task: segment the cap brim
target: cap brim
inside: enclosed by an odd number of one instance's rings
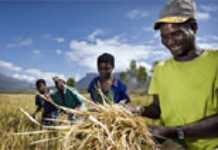
[[[66,81],[62,78],[58,77],[54,77],[52,78],[54,82],[62,80],[62,81]]]
[[[154,25],[154,29],[157,30],[159,29],[161,24],[166,23],[183,23],[189,20],[190,18],[191,17],[183,16],[172,16],[168,17],[161,18],[157,21],[156,21]]]

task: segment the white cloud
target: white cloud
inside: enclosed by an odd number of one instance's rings
[[[216,35],[206,35],[202,36],[198,36],[197,39],[197,40],[199,47],[207,49],[214,49],[216,48],[217,50],[218,46],[218,36]]]
[[[33,50],[33,54],[40,54],[42,52],[38,50]]]
[[[158,38],[160,41],[161,38],[160,33],[161,32],[158,31],[154,32],[153,37],[153,38],[157,40]]]
[[[134,10],[129,11],[126,16],[130,19],[134,20],[135,19],[140,19],[148,17],[148,13],[145,11],[136,9],[132,9]]]
[[[211,16],[216,14],[215,13],[218,11],[218,7],[217,5],[207,4],[203,4],[199,6],[199,11],[197,11],[197,19],[201,21],[207,21],[213,17]],[[213,16],[215,17],[217,16]]]
[[[218,42],[218,36],[216,35],[206,35],[204,36],[198,36],[197,39],[198,42]]]
[[[23,74],[20,74],[16,73],[12,75],[12,77],[18,79],[19,80],[23,80],[28,82],[32,82],[36,81],[36,78],[35,77]]]
[[[143,61],[137,63],[138,65],[139,66],[143,66],[147,68],[145,69],[151,70],[152,69],[152,65],[147,63]]]
[[[19,38],[15,41],[17,42],[7,44],[6,47],[7,48],[23,47],[24,47],[32,45],[33,42],[32,38]]]
[[[21,46],[27,46],[31,45],[33,41],[32,40],[31,38],[25,38],[27,39],[22,39],[18,44]]]
[[[62,50],[61,49],[57,49],[56,52],[57,55],[61,55],[62,54]]]
[[[17,79],[24,80],[29,82],[33,82],[37,79],[41,78],[45,79],[48,83],[50,86],[52,83],[52,77],[57,76],[62,77],[60,78],[66,79],[66,78],[63,74],[55,72],[51,72],[43,71],[39,69],[35,68],[25,68],[25,69],[19,66],[13,64],[13,63],[1,60],[0,61],[0,68],[1,70],[4,69],[11,72],[13,72],[9,75]]]
[[[97,36],[101,35],[105,32],[102,31],[104,30],[98,29],[96,30],[89,35],[88,36],[88,40],[93,41],[95,40]]]
[[[96,63],[97,57],[101,54],[105,52],[110,53],[114,55],[116,60],[116,71],[127,69],[129,65],[129,62],[134,59],[142,64],[143,60],[148,59],[153,56],[158,55],[159,55],[159,51],[154,50],[155,48],[154,46],[148,45],[146,46],[141,44],[138,45],[130,44],[126,42],[121,41],[120,39],[116,37],[116,38],[101,39],[99,38],[95,39],[95,42],[84,41],[80,41],[72,40],[70,44],[71,51],[67,52],[66,54],[69,59],[74,62],[79,62],[80,67],[84,67],[87,68],[87,72],[91,71],[92,72],[97,70],[96,67]]]
[[[36,79],[41,78],[45,79],[48,83],[49,81],[49,84],[52,84],[52,77],[57,76],[62,77],[60,78],[66,79],[64,75],[59,73],[52,72],[48,72],[42,71],[38,69],[34,68],[29,68],[31,69],[27,69],[24,71],[26,75],[27,75]]]
[[[65,42],[65,38],[63,37],[59,37],[61,36],[57,37],[53,36],[52,35],[48,33],[43,35],[42,34],[42,38],[54,41],[58,43],[64,43]]]
[[[154,32],[154,29],[151,27],[145,27],[144,26],[143,31],[148,32]]]
[[[210,42],[206,43],[208,42],[203,42],[198,44],[200,48],[209,49],[218,49],[218,43],[212,43]]]
[[[216,35],[212,35],[211,37],[212,39],[217,41],[218,43],[218,36]]]
[[[55,40],[55,41],[59,43],[62,43],[66,40],[62,37],[58,37],[53,39]]]
[[[199,11],[197,13],[197,20],[202,21],[206,21],[210,19],[211,17],[210,13],[209,12]]]
[[[200,7],[203,11],[210,12],[214,12],[218,11],[218,7],[213,5],[201,5]]]
[[[0,60],[0,68],[2,68],[6,69],[10,71],[20,71],[23,69],[21,67],[17,66],[10,62]]]

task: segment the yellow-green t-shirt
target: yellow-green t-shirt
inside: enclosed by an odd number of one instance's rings
[[[203,118],[210,115],[218,113],[218,51],[206,51],[194,59],[189,61],[179,62],[172,58],[165,61],[157,64],[154,69],[154,73],[150,85],[149,90],[149,94],[159,94],[161,113],[161,120],[165,126],[172,126],[183,125],[194,122]],[[218,138],[214,138],[205,140],[201,139],[196,140],[188,139],[187,142],[189,149],[198,150],[214,150],[218,145]]]

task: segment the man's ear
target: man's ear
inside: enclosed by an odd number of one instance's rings
[[[193,22],[190,24],[191,28],[196,35],[198,28],[198,24],[195,22]]]
[[[185,23],[186,27],[190,28],[196,35],[198,29],[198,25],[195,19],[191,19],[186,22]]]

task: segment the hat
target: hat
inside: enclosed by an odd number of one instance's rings
[[[155,22],[154,27],[155,30],[157,30],[159,29],[161,24],[164,23],[183,23],[191,19],[195,19],[197,17],[195,16],[196,10],[196,5],[194,0],[169,0],[165,7],[161,10],[159,19]]]
[[[55,76],[52,78],[54,82],[58,81],[62,80],[61,81],[65,82],[64,78],[57,76]]]

